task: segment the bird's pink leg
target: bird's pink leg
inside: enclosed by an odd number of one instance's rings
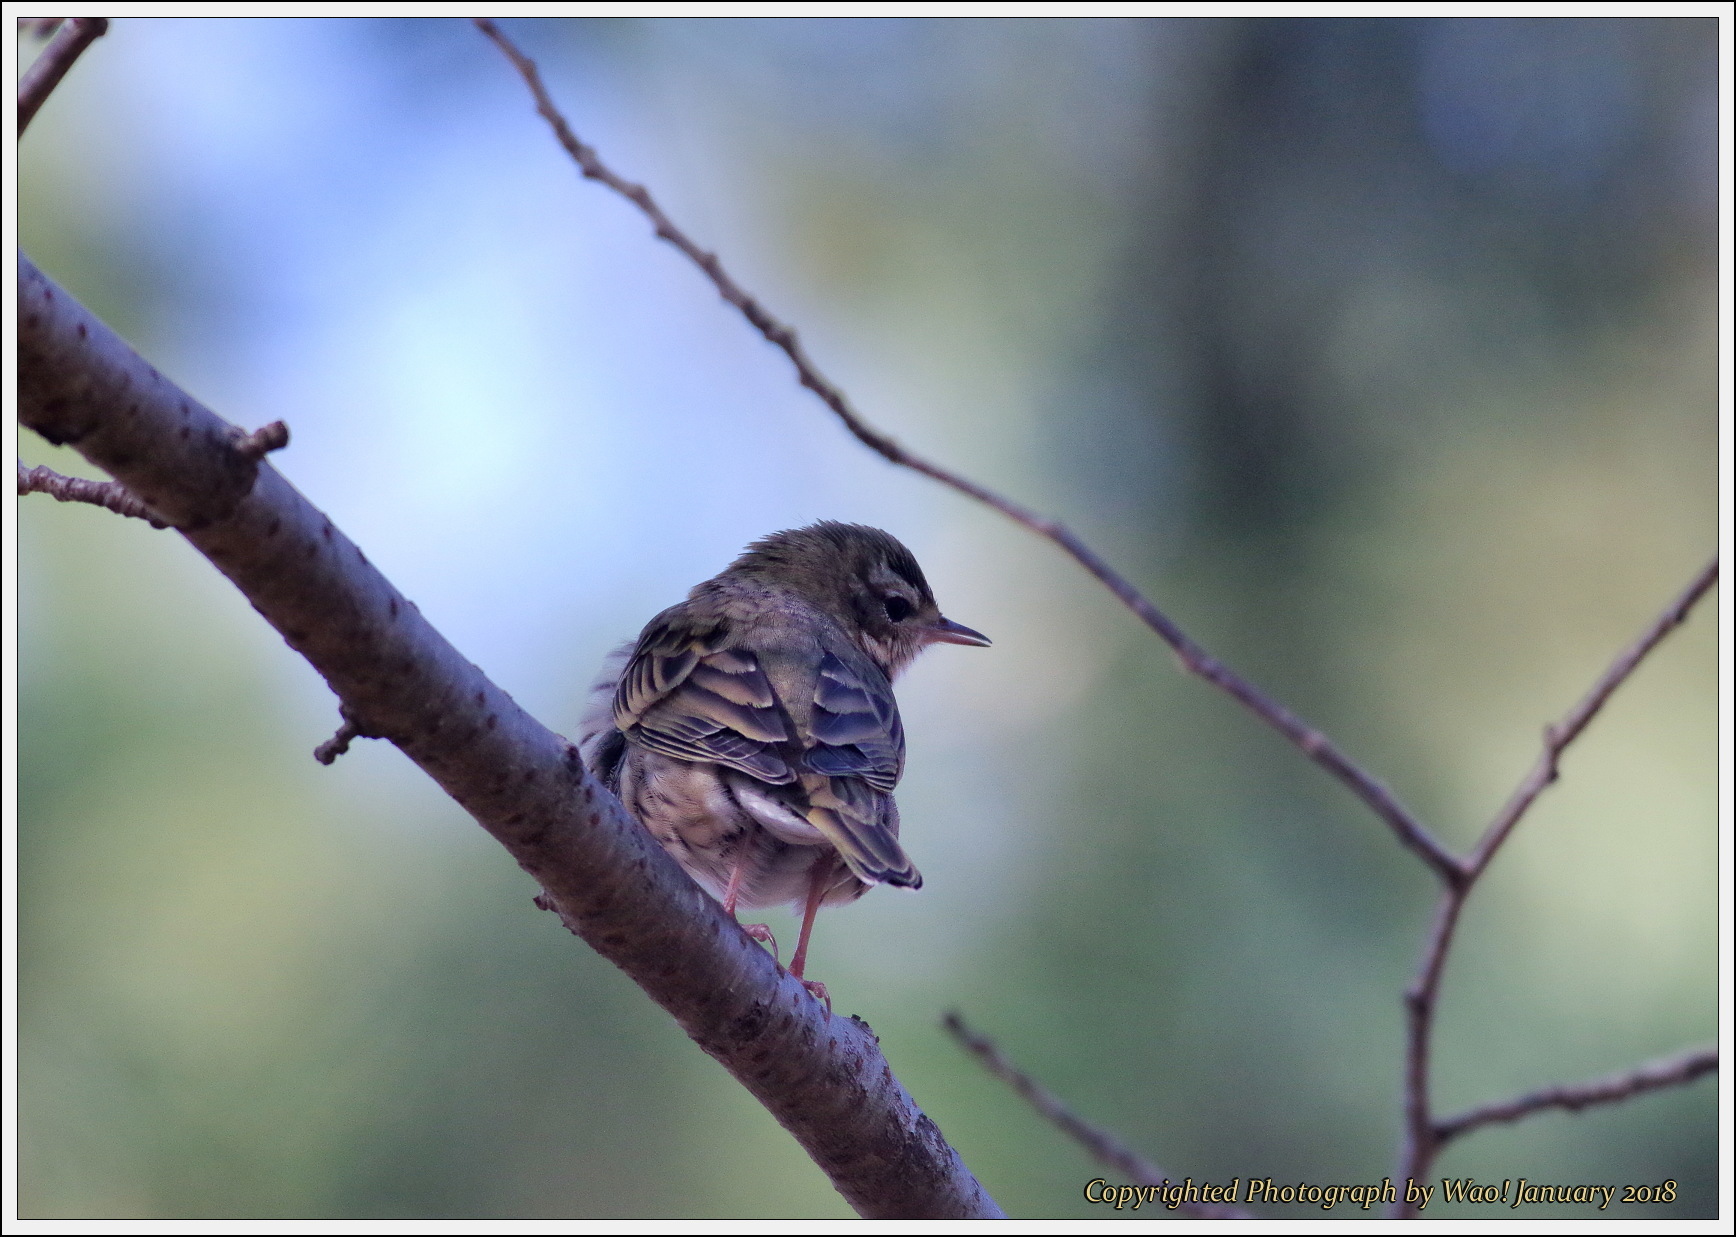
[[[829,1018],[831,1011],[831,1003],[828,991],[823,983],[803,979],[803,971],[812,928],[835,866],[833,856],[828,854],[816,860],[811,869],[810,884],[798,946],[789,969],[792,976],[800,980],[815,997],[825,1002]]]
[[[748,848],[744,838],[742,848],[733,866],[730,879],[726,888],[723,906],[725,913],[733,917],[736,912],[736,905],[747,864]],[[778,956],[778,947],[769,926],[765,924],[743,924],[742,929],[752,939],[769,945],[776,961]]]

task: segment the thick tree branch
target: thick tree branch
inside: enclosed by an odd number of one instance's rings
[[[1554,1085],[1502,1102],[1479,1106],[1434,1124],[1434,1135],[1437,1148],[1483,1125],[1512,1122],[1546,1109],[1562,1109],[1577,1112],[1589,1107],[1617,1102],[1655,1090],[1684,1085],[1718,1069],[1718,1050],[1701,1048],[1637,1067],[1633,1070],[1582,1083]]]
[[[87,47],[106,32],[108,24],[106,18],[72,18],[64,21],[48,45],[26,71],[20,81],[18,97],[18,135],[22,136],[35,114]]]
[[[100,482],[61,474],[45,466],[28,467],[18,462],[18,494],[45,493],[61,502],[76,502],[99,506],[117,514],[146,521],[158,529],[169,528],[168,524],[154,513],[137,497],[116,482]]]
[[[1058,546],[1102,583],[1173,650],[1183,668],[1228,693],[1348,787],[1449,886],[1460,884],[1465,876],[1459,863],[1386,786],[1358,766],[1325,736],[1209,654],[1074,533],[1061,524],[910,451],[865,421],[838,387],[819,371],[790,327],[777,319],[727,273],[716,255],[703,249],[676,226],[644,187],[618,176],[576,135],[549,96],[536,66],[488,18],[475,18],[475,24],[509,58],[530,89],[538,110],[585,178],[598,181],[632,202],[651,221],[655,234],[694,261],[728,304],[734,305],[763,337],[787,355],[802,385],[816,394],[858,440],[891,463],[912,469],[990,507]]]
[[[1611,696],[1632,674],[1644,659],[1668,634],[1684,622],[1695,605],[1710,591],[1718,576],[1718,562],[1715,557],[1660,614],[1642,635],[1618,655],[1581,701],[1557,724],[1546,728],[1542,753],[1464,863],[1465,882],[1441,891],[1417,971],[1406,993],[1406,1050],[1404,1072],[1404,1138],[1398,1179],[1423,1180],[1443,1144],[1442,1128],[1431,1116],[1429,1087],[1434,1019],[1446,963],[1464,903],[1502,845],[1542,791],[1557,779],[1559,762],[1565,749],[1577,739]],[[1410,1216],[1416,1213],[1408,1201],[1395,1208],[1395,1215]],[[1547,1088],[1536,1095],[1549,1095],[1560,1089]]]
[[[1078,1117],[1056,1096],[1011,1063],[990,1039],[971,1030],[957,1013],[947,1013],[942,1026],[989,1072],[1013,1089],[1044,1117],[1081,1145],[1098,1162],[1121,1175],[1126,1183],[1163,1187],[1173,1184],[1173,1179],[1159,1167],[1132,1150],[1111,1133]],[[1252,1214],[1234,1206],[1184,1202],[1172,1209],[1193,1218],[1255,1218]]]
[[[173,524],[327,680],[356,731],[389,739],[445,789],[538,881],[565,924],[637,983],[787,1127],[859,1214],[875,1217],[999,1217],[1000,1211],[892,1075],[868,1026],[856,1018],[831,1017],[706,895],[584,769],[575,747],[537,722],[455,650],[325,517],[251,450],[236,430],[164,378],[64,291],[21,257],[18,311],[21,420],[52,442],[70,444]]]

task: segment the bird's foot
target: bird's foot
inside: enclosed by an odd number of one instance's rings
[[[779,950],[775,938],[768,925],[764,924],[741,924],[742,930],[752,939],[761,943],[769,945],[774,957],[774,961],[778,961]]]
[[[826,986],[823,982],[804,979],[798,979],[813,997],[824,1003],[828,1021],[832,1015],[832,1003]]]

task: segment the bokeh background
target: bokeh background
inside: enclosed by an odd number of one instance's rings
[[[1717,31],[1713,20],[508,20],[580,131],[787,319],[868,416],[909,445],[1072,524],[1208,647],[1330,732],[1458,847],[1467,846],[1533,759],[1540,734],[1716,548]],[[866,453],[626,204],[576,176],[500,55],[461,20],[117,20],[39,116],[20,152],[20,233],[30,255],[209,406],[245,426],[286,419],[294,443],[273,459],[466,653],[547,724],[570,731],[602,654],[761,533],[828,517],[886,526],[914,548],[949,614],[994,636],[994,650],[937,649],[901,685],[912,756],[900,800],[924,890],[875,894],[820,918],[813,971],[876,1029],[899,1076],[1013,1215],[1093,1216],[1081,1187],[1104,1171],[959,1053],[936,1024],[955,1008],[1072,1104],[1181,1176],[1377,1184],[1397,1163],[1401,1005],[1435,890],[1425,872],[1344,789],[1200,682],[1067,559],[1016,527]],[[535,890],[504,853],[390,747],[365,743],[328,770],[309,755],[338,721],[326,687],[173,533],[36,497],[19,510],[20,1208],[32,1217],[800,1217],[850,1214],[794,1143],[641,993],[530,904]],[[1632,1065],[1716,1034],[1716,643],[1710,605],[1662,648],[1596,723],[1470,905],[1440,1010],[1436,1092],[1443,1110]],[[1626,1217],[1707,1216],[1716,1210],[1716,1084],[1705,1083],[1579,1116],[1547,1115],[1457,1143],[1436,1175],[1678,1187],[1676,1205],[1620,1209]],[[23,460],[90,471],[24,433]]]

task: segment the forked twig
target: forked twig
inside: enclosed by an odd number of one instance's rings
[[[594,149],[580,140],[548,94],[537,68],[488,18],[474,18],[475,25],[501,49],[525,81],[540,113],[585,178],[598,181],[633,203],[651,223],[657,237],[670,243],[698,266],[720,294],[793,363],[800,384],[815,393],[858,440],[890,462],[914,470],[1002,513],[1008,518],[1055,544],[1093,575],[1172,648],[1184,668],[1229,694],[1347,786],[1450,887],[1464,881],[1459,863],[1387,787],[1352,761],[1324,735],[1206,652],[1120,574],[1068,528],[965,477],[917,455],[868,423],[836,385],[823,375],[805,351],[793,329],[773,316],[726,272],[716,254],[704,250],[672,222],[644,186],[623,179],[602,162]]]
[[[1071,1137],[1102,1164],[1120,1174],[1130,1183],[1159,1187],[1177,1184],[1166,1172],[1126,1146],[1112,1134],[1079,1118],[1057,1097],[1012,1064],[991,1040],[971,1030],[956,1012],[946,1013],[942,1026],[992,1074],[1003,1081],[1049,1121]],[[1184,1201],[1171,1209],[1194,1218],[1254,1218],[1250,1213],[1232,1206]]]
[[[1583,1083],[1552,1085],[1503,1102],[1481,1105],[1435,1123],[1434,1138],[1437,1149],[1471,1131],[1490,1124],[1511,1122],[1546,1109],[1563,1109],[1575,1112],[1597,1105],[1618,1102],[1646,1092],[1688,1083],[1718,1069],[1719,1054],[1715,1048],[1689,1051],[1621,1073]]]
[[[20,81],[18,97],[18,133],[21,137],[36,113],[86,48],[107,31],[107,19],[98,17],[66,19],[47,46],[25,72]]]
[[[1445,1140],[1430,1113],[1429,1084],[1433,1023],[1446,961],[1462,909],[1470,893],[1512,831],[1541,794],[1559,775],[1559,759],[1616,691],[1669,633],[1680,626],[1717,580],[1719,563],[1715,557],[1660,614],[1642,635],[1618,655],[1580,702],[1557,724],[1546,728],[1542,751],[1536,763],[1484,833],[1465,865],[1466,881],[1442,890],[1417,971],[1405,994],[1407,1035],[1404,1075],[1404,1141],[1399,1178],[1423,1179]],[[1513,1120],[1550,1104],[1537,1104],[1517,1109],[1510,1116],[1490,1119]],[[1394,1214],[1413,1215],[1410,1202],[1398,1204]],[[1657,1087],[1691,1080],[1691,1075],[1658,1082]],[[1550,1094],[1553,1088],[1535,1094]]]

